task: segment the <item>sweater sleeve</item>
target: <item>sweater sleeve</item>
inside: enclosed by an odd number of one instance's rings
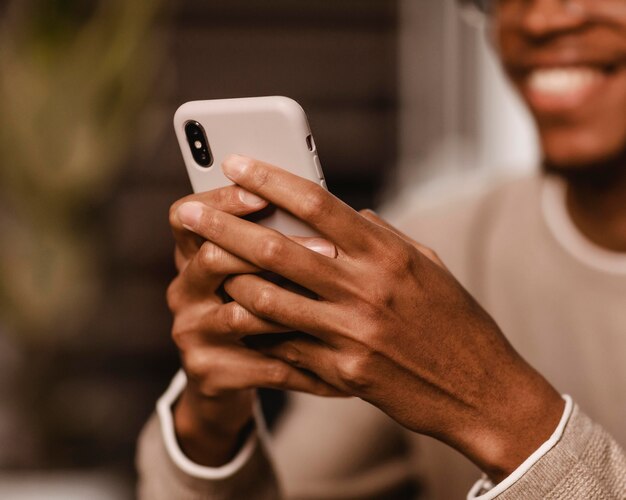
[[[276,477],[266,449],[266,433],[258,405],[255,409],[255,428],[240,451],[233,460],[221,467],[206,467],[195,464],[185,456],[179,447],[175,436],[171,410],[172,406],[178,398],[186,383],[186,376],[181,370],[173,380],[169,388],[157,403],[157,411],[146,424],[139,438],[136,462],[139,475],[138,492],[138,500],[214,500],[248,498],[260,500],[274,500],[280,497]]]
[[[221,500],[247,498],[261,500],[275,500],[281,497],[272,467],[265,450],[264,446],[257,444],[245,463],[234,473],[219,479],[209,480],[192,476],[179,468],[168,455],[161,433],[160,423],[155,413],[150,419],[144,428],[140,437],[137,458],[137,467],[139,474],[138,492],[137,499],[142,500]]]
[[[593,421],[575,405],[571,416],[558,443],[537,461],[529,470],[510,486],[495,497],[502,500],[531,500],[535,499],[572,500],[595,498],[618,499],[626,499],[626,453],[602,427]]]
[[[258,500],[286,498],[364,498],[409,498],[408,492],[414,487],[410,464],[406,458],[401,428],[377,409],[357,399],[327,399],[295,393],[291,395],[291,402],[270,440],[259,407],[255,412],[255,430],[232,461],[220,468],[204,467],[194,463],[184,456],[176,441],[170,409],[185,385],[184,373],[180,372],[157,404],[157,412],[146,425],[139,438],[136,462],[139,475],[138,500],[219,500],[244,498]]]

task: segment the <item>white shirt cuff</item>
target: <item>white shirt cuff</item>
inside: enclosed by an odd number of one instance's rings
[[[256,429],[252,431],[242,448],[231,461],[220,467],[207,467],[192,462],[181,450],[176,437],[172,412],[172,407],[186,386],[187,380],[184,371],[179,370],[166,391],[158,401],[156,406],[161,426],[162,434],[166,449],[171,459],[178,468],[191,477],[208,480],[218,480],[230,477],[237,473],[250,459],[258,443],[257,433],[264,435],[265,431],[265,425],[258,400],[254,404],[254,416],[256,424]]]
[[[502,493],[520,479],[525,474],[529,471],[531,467],[552,449],[560,440],[562,436],[573,409],[573,403],[570,395],[562,395],[565,402],[565,407],[559,423],[556,429],[549,439],[545,442],[517,468],[501,482],[495,485],[488,479],[486,475],[476,482],[470,491],[467,496],[467,500],[492,500]]]

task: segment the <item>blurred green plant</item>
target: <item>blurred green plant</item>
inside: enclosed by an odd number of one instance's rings
[[[150,0],[11,0],[0,16],[0,321],[16,332],[36,338],[54,338],[54,334],[76,331],[98,301],[101,279],[93,233],[86,219],[95,205],[109,193],[133,143],[133,134],[154,85],[163,51],[158,24],[163,2]]]

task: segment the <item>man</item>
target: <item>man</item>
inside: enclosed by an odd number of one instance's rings
[[[621,0],[499,0],[481,5],[489,14],[489,26],[506,71],[535,117],[545,158],[545,175],[505,185],[479,196],[471,196],[441,210],[408,215],[398,224],[408,237],[367,211],[358,215],[329,195],[275,167],[233,155],[222,168],[238,186],[187,198],[173,206],[171,221],[177,240],[176,260],[180,273],[167,294],[175,319],[173,332],[188,380],[180,374],[159,404],[159,417],[148,424],[139,446],[140,494],[145,498],[276,498],[279,483],[287,496],[299,498],[406,498],[403,481],[418,474],[427,477],[425,496],[452,498],[468,490],[467,478],[478,477],[467,458],[490,478],[477,483],[470,495],[484,498],[623,498],[626,494],[626,458],[618,443],[626,444],[626,362],[626,4]],[[277,387],[324,396],[357,396],[361,399],[330,399],[297,394],[277,432],[271,453],[263,443],[262,419],[251,420],[255,386]],[[316,227],[326,239],[291,241],[234,217],[262,208],[267,201],[281,205]],[[318,293],[317,302],[276,287],[255,274],[262,268],[274,271]],[[496,324],[458,284],[436,255],[410,238],[434,247],[450,269],[496,320]],[[223,305],[219,290],[222,286],[235,301]],[[440,443],[419,438],[418,433],[437,438]],[[199,249],[195,234],[207,240]],[[269,343],[260,333],[275,333]],[[281,333],[301,330],[309,335]]]

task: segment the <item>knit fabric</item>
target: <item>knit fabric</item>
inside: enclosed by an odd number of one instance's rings
[[[281,497],[271,463],[266,454],[264,446],[257,446],[249,461],[233,476],[220,480],[209,481],[195,478],[187,475],[174,464],[166,450],[158,418],[155,413],[145,426],[140,436],[136,462],[139,478],[137,496],[139,500],[215,500],[240,499],[275,500]]]
[[[623,450],[602,427],[595,423],[576,406],[559,444],[550,451],[525,475],[497,498],[504,500],[518,500],[549,499],[553,500],[614,499],[626,499],[626,455]]]

